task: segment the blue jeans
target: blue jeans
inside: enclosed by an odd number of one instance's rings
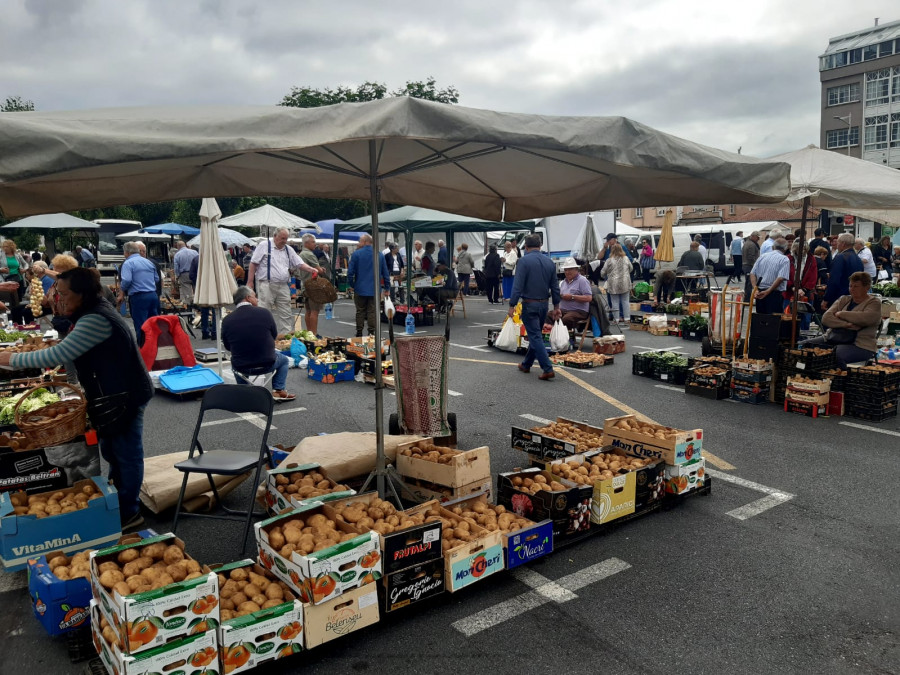
[[[528,302],[522,301],[521,319],[527,334],[529,346],[522,364],[526,368],[531,368],[536,358],[543,372],[553,372],[553,367],[550,361],[543,341],[542,330],[548,311],[548,304],[544,302]]]
[[[273,366],[266,368],[258,368],[246,370],[243,373],[249,376],[266,374],[274,370],[274,374],[272,384],[274,390],[280,391],[285,389],[290,362],[290,358],[280,352],[276,352]],[[235,377],[239,384],[251,384],[246,379],[242,377],[235,371]]]
[[[503,300],[509,300],[511,296],[511,293],[514,281],[514,276],[502,276],[502,282]]]
[[[136,334],[139,338],[141,335],[141,329],[144,322],[149,318],[159,315],[159,298],[154,291],[149,292],[140,292],[129,295],[130,310]]]
[[[99,435],[100,454],[109,465],[109,477],[113,482],[118,492],[121,522],[125,523],[138,513],[140,506],[140,489],[143,481],[144,469],[144,457],[142,439],[144,413],[146,405],[139,407],[132,421],[123,432],[113,435]]]
[[[213,313],[213,308],[207,307],[201,307],[201,333],[203,336],[210,335],[215,338],[217,331],[215,317]]]
[[[458,273],[457,275],[460,287],[462,291],[463,295],[469,296],[469,288],[471,273],[467,274],[463,273]]]

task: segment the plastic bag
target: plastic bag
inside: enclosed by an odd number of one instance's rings
[[[307,348],[300,340],[292,337],[290,347],[290,354],[295,367],[299,367],[300,361],[307,355]]]
[[[494,342],[494,347],[506,351],[516,352],[518,344],[519,329],[515,322],[511,319],[507,318],[500,332]]]
[[[570,346],[569,334],[567,329],[561,320],[562,319],[557,319],[552,328],[550,334],[550,345],[551,351],[560,352],[567,352]]]
[[[389,320],[392,319],[395,313],[395,308],[393,303],[389,297],[385,297],[383,301],[383,310],[385,315]]]

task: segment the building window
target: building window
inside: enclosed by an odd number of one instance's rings
[[[891,115],[890,130],[890,144],[892,148],[900,147],[900,113],[895,113]]]
[[[656,213],[657,217],[665,217],[667,209],[665,208],[657,208]]]
[[[826,149],[846,148],[848,145],[848,137],[851,146],[859,145],[859,127],[854,127],[850,129],[845,128],[841,129],[827,131],[826,138]]]
[[[850,84],[832,87],[827,90],[827,105],[832,106],[844,104],[852,102],[856,102],[860,100],[860,87],[859,83],[854,83]]]
[[[888,115],[880,115],[873,117],[869,117],[865,119],[865,150],[878,150],[887,148],[888,140]]]
[[[893,68],[893,74],[891,88],[891,100],[896,103],[896,102],[900,102],[900,66]]]
[[[879,44],[878,49],[879,53],[879,57],[884,57],[889,56],[893,54],[893,41],[886,41]]]
[[[614,218],[619,219],[622,217],[622,209],[615,209],[614,212]]]
[[[891,69],[883,69],[878,71],[873,71],[866,74],[866,95],[865,106],[874,106],[888,104],[890,97]]]
[[[730,205],[729,206],[729,215],[735,215],[736,213],[736,205],[732,204]]]
[[[643,216],[643,208],[635,208],[634,211],[634,217],[637,218],[642,218]]]

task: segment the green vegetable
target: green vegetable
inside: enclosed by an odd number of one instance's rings
[[[887,281],[883,281],[873,285],[873,291],[880,294],[885,297],[900,297],[900,287],[895,283]]]
[[[19,331],[10,331],[0,330],[0,342],[14,342],[18,340],[33,336],[35,334]]]
[[[43,388],[39,388],[30,394],[28,398],[19,409],[23,412],[31,412],[40,409],[52,403],[58,402],[61,398],[56,394],[52,393]],[[21,399],[24,394],[20,394],[10,397],[0,398],[0,424],[14,424],[14,409],[17,402]]]
[[[681,320],[680,325],[681,330],[684,331],[692,332],[701,330],[707,327],[708,323],[707,319],[699,315],[688,315]]]

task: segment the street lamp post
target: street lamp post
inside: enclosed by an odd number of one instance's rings
[[[833,116],[834,119],[844,122],[848,125],[848,134],[847,151],[847,155],[850,156],[851,139],[852,129],[852,111],[845,116]]]

